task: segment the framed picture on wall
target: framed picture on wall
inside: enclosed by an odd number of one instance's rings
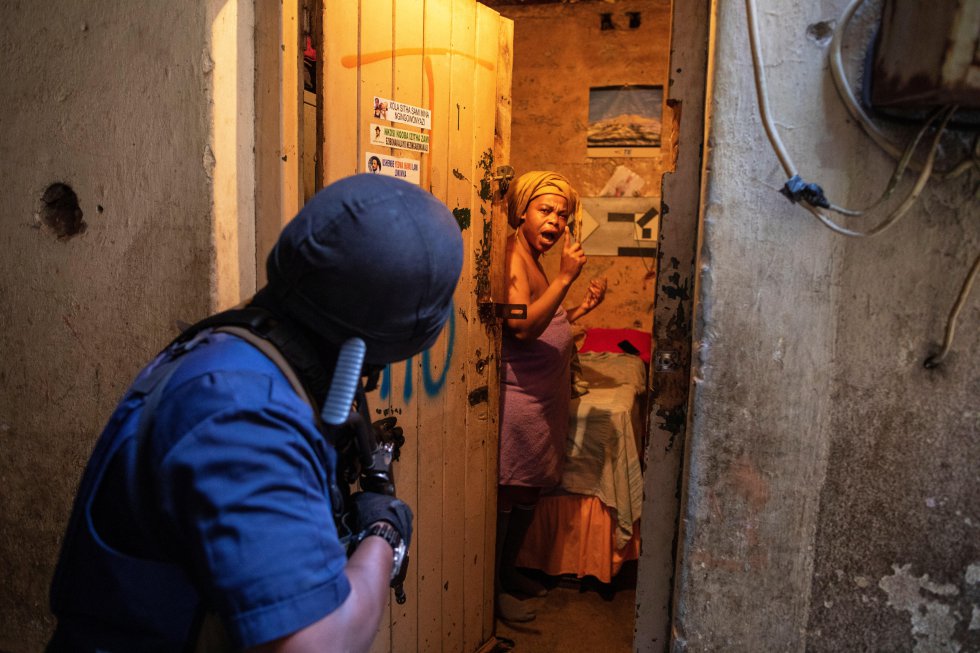
[[[591,157],[651,157],[660,155],[662,125],[663,87],[659,85],[620,85],[589,88],[589,120],[587,138],[587,155]]]

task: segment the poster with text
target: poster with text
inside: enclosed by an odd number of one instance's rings
[[[431,111],[427,109],[376,96],[374,99],[373,118],[395,122],[425,129],[431,129]]]
[[[414,159],[394,157],[386,154],[367,152],[365,156],[366,172],[400,178],[416,185],[420,185],[420,162]]]
[[[370,127],[371,143],[378,146],[395,148],[424,153],[428,153],[430,138],[428,134],[411,131],[404,129],[372,123]]]

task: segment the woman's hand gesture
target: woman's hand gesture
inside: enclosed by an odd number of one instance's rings
[[[584,299],[580,305],[585,313],[589,312],[599,305],[604,299],[607,287],[607,280],[603,278],[591,280]]]

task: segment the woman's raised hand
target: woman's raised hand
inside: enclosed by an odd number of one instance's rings
[[[604,277],[599,279],[592,279],[589,284],[585,297],[581,305],[582,309],[587,312],[592,310],[596,307],[603,301],[607,287],[607,281]]]
[[[587,258],[580,243],[573,239],[567,226],[564,232],[564,239],[559,274],[565,277],[569,285],[578,277],[587,260]]]

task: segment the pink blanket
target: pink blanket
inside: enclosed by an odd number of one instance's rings
[[[559,308],[549,325],[538,339],[525,344],[505,334],[502,341],[502,373],[499,484],[549,488],[557,486],[561,479],[569,421],[570,387],[570,359],[573,352],[573,339],[564,309]]]

